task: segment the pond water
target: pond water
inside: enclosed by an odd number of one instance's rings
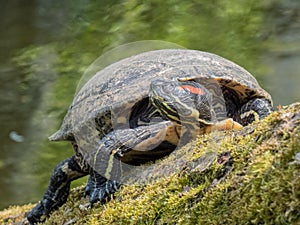
[[[256,76],[263,87],[271,93],[275,106],[288,104],[300,100],[300,46],[300,2],[296,0],[266,1],[270,3],[260,8],[254,7],[249,10],[247,5],[237,7],[236,1],[232,0],[232,6],[217,5],[221,8],[216,7],[209,1],[204,0],[194,5],[171,2],[150,1],[150,5],[139,5],[134,1],[102,1],[98,4],[89,6],[90,1],[49,1],[45,0],[29,1],[13,0],[9,1],[1,1],[0,18],[0,106],[0,209],[11,205],[38,201],[47,187],[51,172],[57,163],[71,155],[73,151],[67,143],[48,143],[47,138],[60,124],[64,113],[71,101],[76,90],[76,84],[85,68],[105,50],[123,43],[147,39],[154,39],[172,41],[185,47],[214,52],[239,63]],[[239,19],[241,15],[254,23],[256,27],[249,26],[245,29],[244,21]],[[74,70],[79,76],[70,75]],[[75,185],[81,184],[86,180],[80,180]],[[222,10],[222,15],[217,11],[224,8],[228,10]],[[43,74],[42,79],[34,75]],[[197,20],[193,22],[193,12]],[[161,10],[157,8],[157,4],[161,5]],[[219,17],[214,18],[217,13]],[[185,9],[188,13],[184,14]]]

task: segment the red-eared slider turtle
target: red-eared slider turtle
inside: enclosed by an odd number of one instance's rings
[[[124,59],[109,66],[100,71],[85,84],[76,96],[65,117],[61,129],[48,139],[55,141],[66,140],[71,142],[75,150],[74,156],[61,162],[56,168],[51,178],[50,184],[43,198],[28,215],[28,220],[32,223],[36,223],[42,220],[54,210],[66,202],[70,187],[70,181],[86,175],[90,175],[86,190],[92,203],[105,201],[117,190],[122,180],[122,169],[128,165],[136,165],[163,157],[171,153],[179,143],[182,143],[200,133],[207,132],[213,129],[224,129],[239,128],[239,124],[246,125],[257,119],[263,118],[272,111],[272,101],[270,95],[260,87],[256,80],[249,72],[232,62],[214,54],[192,50],[163,49],[144,53]]]

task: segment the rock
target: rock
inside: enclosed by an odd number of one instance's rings
[[[89,200],[83,197],[83,187],[72,190],[69,200],[62,208],[52,214],[45,224],[63,224],[71,220],[73,224],[209,224],[300,224],[300,165],[299,161],[300,137],[300,102],[285,107],[282,107],[263,120],[255,123],[237,132],[220,132],[202,136],[153,165],[145,167],[145,170],[140,170],[140,174],[118,192],[113,200],[104,205],[96,205],[92,208],[83,207]],[[0,213],[0,223],[7,222],[9,218],[15,218],[13,212],[9,213],[5,210]],[[71,213],[65,214],[68,209],[72,209]],[[10,224],[14,224],[12,219]]]

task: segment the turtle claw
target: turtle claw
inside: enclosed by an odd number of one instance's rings
[[[99,201],[102,205],[111,199],[111,195],[115,193],[119,189],[120,185],[117,181],[113,180],[109,180],[106,178],[97,173],[98,172],[93,171],[91,174],[86,187],[85,190],[85,194],[90,196],[90,202],[92,206]]]
[[[98,186],[99,187],[95,187],[91,190],[90,188],[89,192],[90,198],[90,202],[92,206],[96,203],[99,202],[102,204],[103,204],[110,200],[112,195],[119,189],[120,185],[120,184],[115,181],[111,181],[109,180],[104,183]]]
[[[28,220],[30,224],[37,224],[40,222],[46,221],[45,220],[50,213],[51,210],[48,209],[51,208],[52,205],[54,205],[52,201],[47,199],[44,199],[36,205],[28,214],[27,216],[27,220]]]
[[[38,222],[42,222],[41,219],[41,217],[45,214],[44,212],[44,208],[42,204],[40,203],[36,205],[33,210],[29,212],[27,216],[27,220],[28,220],[30,224],[37,224]]]

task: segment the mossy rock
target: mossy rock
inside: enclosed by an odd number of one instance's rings
[[[57,211],[56,210],[44,224],[202,224],[300,224],[300,103],[296,103],[289,106],[281,107],[265,119],[248,126],[237,132],[220,132],[202,136],[153,165],[147,166],[146,170],[140,173],[139,179],[133,180],[131,184],[124,185],[113,200],[104,205],[96,205],[91,209],[88,203],[88,198],[84,196],[84,187],[73,189],[67,203]],[[32,205],[27,205],[22,207],[18,206],[9,208],[0,212],[0,223],[9,224],[26,224],[24,216]]]

